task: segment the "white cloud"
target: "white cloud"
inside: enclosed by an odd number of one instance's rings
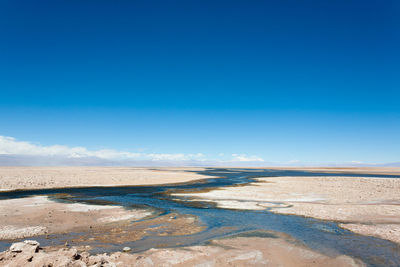
[[[183,154],[179,153],[177,154],[144,154],[145,157],[152,160],[160,160],[158,161],[165,160],[183,161],[186,160],[205,160],[205,158],[203,154],[202,153],[192,154]]]
[[[174,154],[150,153],[147,154],[143,153],[136,153],[124,151],[119,151],[111,149],[93,150],[89,150],[84,147],[70,147],[61,145],[43,146],[24,141],[19,141],[12,137],[0,136],[0,155],[13,155],[36,156],[59,156],[69,158],[78,158],[93,157],[110,160],[139,159],[158,161],[175,161],[198,160],[205,160],[204,155],[200,153],[194,154],[180,154],[182,153]]]
[[[232,154],[232,161],[249,162],[264,162],[264,159],[261,158],[257,156],[249,156],[245,154]]]
[[[72,147],[61,145],[55,145],[47,146],[26,141],[20,141],[12,137],[0,136],[0,155],[42,157],[53,157],[72,160],[77,159],[93,159],[110,160],[114,162],[124,162],[124,160],[145,161],[161,162],[174,162],[178,163],[183,161],[187,163],[193,162],[197,162],[197,164],[217,164],[233,162],[234,163],[243,162],[244,164],[258,162],[265,162],[261,157],[244,154],[232,154],[232,160],[220,160],[224,155],[223,153],[219,153],[220,159],[211,160],[201,153],[186,154],[182,153],[150,153],[122,151],[110,149],[92,150],[82,146]]]

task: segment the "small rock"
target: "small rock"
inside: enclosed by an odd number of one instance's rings
[[[10,251],[13,252],[18,252],[16,253],[22,252],[26,245],[26,244],[22,242],[17,242],[19,243],[13,243],[10,248]]]
[[[128,252],[131,251],[131,248],[129,247],[125,247],[121,250],[124,252]]]
[[[10,251],[13,252],[19,253],[23,251],[25,252],[29,252],[34,253],[38,252],[39,248],[39,244],[37,241],[31,240],[27,240],[23,242],[13,243],[10,248]]]
[[[40,243],[35,240],[26,240],[23,242],[32,246],[40,246]]]

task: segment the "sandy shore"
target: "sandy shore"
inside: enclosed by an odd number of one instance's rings
[[[140,168],[118,167],[0,167],[0,191],[6,191],[20,189],[62,188],[71,187],[108,186],[143,185],[150,185],[188,182],[201,179],[210,178],[207,176],[196,173],[205,169],[203,168]]]
[[[17,199],[0,200],[0,239],[11,239],[29,237],[33,240],[35,235],[51,234],[75,232],[87,232],[72,239],[68,239],[68,244],[77,244],[77,248],[70,248],[63,245],[53,245],[39,250],[35,242],[19,243],[7,251],[0,253],[0,265],[6,266],[67,266],[240,266],[364,266],[363,263],[346,256],[338,255],[327,256],[304,247],[288,237],[277,234],[270,234],[271,238],[251,237],[239,237],[212,241],[208,245],[166,249],[162,248],[154,248],[141,253],[124,253],[118,252],[110,254],[90,255],[87,251],[91,249],[92,242],[120,244],[142,239],[147,235],[157,231],[159,235],[175,235],[183,237],[202,231],[204,227],[196,221],[196,218],[188,215],[170,214],[153,217],[131,224],[130,222],[144,218],[152,214],[148,210],[136,209],[127,210],[118,206],[105,206],[74,203],[55,202],[44,196]],[[153,244],[157,247],[163,244]]]
[[[372,235],[400,243],[400,233],[399,229],[400,221],[400,179],[351,177],[275,177],[273,178],[258,178],[258,182],[243,186],[222,188],[201,193],[185,194],[175,194],[178,195],[191,196],[194,200],[211,201],[216,203],[219,207],[237,209],[256,209],[261,210],[267,208],[276,213],[299,215],[321,219],[342,222],[341,227],[366,235]]]
[[[137,253],[133,254],[117,252],[110,255],[105,254],[92,256],[88,253],[76,248],[55,250],[41,249],[35,241],[30,241],[13,244],[8,251],[0,253],[0,265],[5,266],[124,266],[135,266],[139,267],[156,266],[194,266],[201,267],[224,266],[285,266],[289,267],[316,266],[364,266],[363,263],[346,256],[336,256],[330,257],[310,250],[300,245],[295,245],[291,242],[281,238],[238,237],[229,239],[215,240],[204,246],[194,246],[172,249],[151,249],[143,253]]]
[[[62,203],[51,201],[45,196],[38,196],[16,199],[0,200],[0,239],[14,239],[46,234],[65,233],[73,231],[87,231],[115,223],[119,223],[125,221],[132,221],[142,219],[153,214],[150,211],[142,209],[125,209],[119,206],[111,206],[91,205],[76,203]]]

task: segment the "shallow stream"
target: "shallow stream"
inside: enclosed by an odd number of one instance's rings
[[[111,203],[131,208],[135,207],[146,208],[157,210],[160,215],[169,213],[188,214],[197,216],[206,227],[204,231],[195,234],[182,236],[169,236],[149,235],[138,241],[118,245],[112,244],[95,247],[92,252],[108,252],[120,250],[124,246],[130,246],[135,252],[143,251],[161,243],[166,247],[172,247],[204,244],[209,240],[226,237],[254,230],[262,230],[278,232],[286,234],[312,249],[331,256],[343,254],[360,259],[369,266],[400,266],[400,245],[378,238],[358,235],[338,227],[337,223],[291,215],[282,215],[273,213],[266,210],[260,211],[236,210],[217,208],[214,204],[205,202],[192,202],[183,197],[170,196],[174,192],[190,192],[203,191],[226,186],[238,186],[252,182],[254,178],[261,177],[290,176],[332,176],[361,177],[400,178],[399,176],[381,175],[330,173],[322,173],[302,171],[259,169],[231,169],[209,168],[203,171],[195,171],[201,174],[208,175],[209,179],[182,184],[155,186],[103,187],[56,189],[4,192],[0,193],[0,199],[18,198],[30,196],[47,195],[55,199],[60,193],[69,195],[63,200],[92,204]],[[34,238],[44,245],[49,244],[49,240],[40,236]],[[11,243],[2,241],[0,245],[0,250],[6,249]],[[81,233],[72,233],[69,235],[78,235]],[[57,236],[51,242],[57,242]]]

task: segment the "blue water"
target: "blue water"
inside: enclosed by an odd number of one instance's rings
[[[268,211],[252,211],[234,210],[219,208],[210,203],[200,202],[195,203],[188,201],[184,198],[171,197],[169,193],[178,192],[192,192],[227,186],[246,184],[258,177],[291,176],[345,176],[350,179],[355,176],[389,178],[400,178],[399,176],[385,175],[379,175],[331,173],[321,173],[302,171],[258,169],[229,169],[209,168],[204,171],[196,171],[211,178],[190,183],[161,186],[102,187],[57,189],[5,192],[0,194],[0,199],[15,198],[37,195],[47,195],[57,199],[59,193],[65,193],[69,195],[63,200],[90,203],[111,203],[128,207],[142,207],[157,210],[161,214],[174,213],[196,215],[207,228],[203,231],[192,235],[180,236],[160,236],[156,234],[147,236],[141,240],[117,245],[109,243],[107,248],[101,247],[94,248],[94,252],[106,252],[119,250],[124,246],[129,246],[135,251],[143,251],[161,243],[169,247],[203,244],[210,240],[255,230],[273,231],[288,234],[299,242],[315,250],[331,256],[343,254],[360,259],[369,266],[400,266],[400,246],[392,242],[378,238],[358,235],[338,227],[337,223],[291,215],[281,215],[272,213]],[[1,242],[0,247],[7,247],[10,242]],[[35,239],[46,241],[42,236]]]

